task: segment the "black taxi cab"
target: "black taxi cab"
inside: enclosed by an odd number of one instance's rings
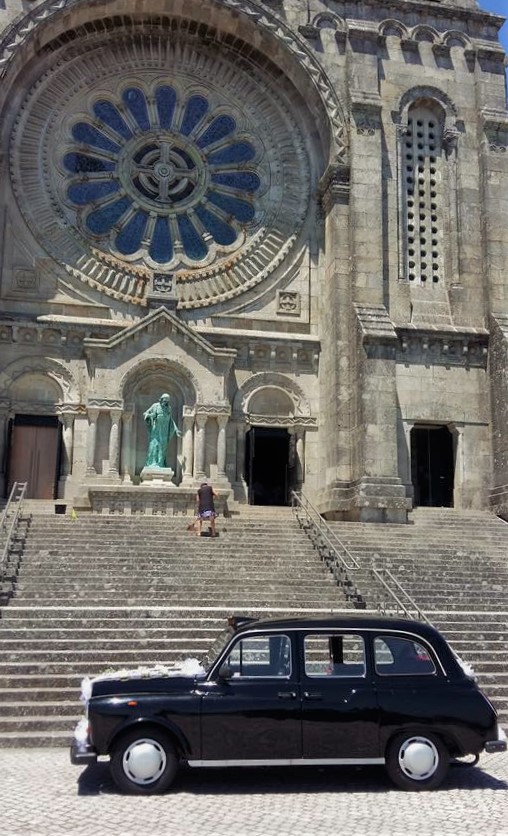
[[[204,662],[190,659],[175,667],[138,669],[107,674],[82,683],[87,716],[78,724],[71,749],[71,762],[80,765],[109,755],[112,777],[122,792],[159,793],[169,788],[182,761],[193,767],[331,765],[383,765],[396,786],[409,790],[433,789],[441,784],[452,761],[470,754],[475,764],[481,752],[506,751],[506,735],[498,726],[496,710],[477,685],[470,669],[457,657],[441,634],[429,625],[409,620],[354,615],[321,619],[259,620],[233,617]]]

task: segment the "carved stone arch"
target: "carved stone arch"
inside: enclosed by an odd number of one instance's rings
[[[432,27],[426,24],[422,24],[414,27],[411,31],[411,38],[416,41],[421,42],[437,43],[440,42],[440,34]]]
[[[345,32],[347,28],[346,23],[343,18],[330,12],[321,12],[315,16],[312,22],[313,26],[319,29],[329,28],[333,29],[337,32]]]
[[[59,361],[51,358],[41,358],[25,357],[14,361],[5,368],[0,375],[0,391],[6,393],[7,397],[14,384],[23,376],[31,374],[42,375],[51,379],[61,392],[61,403],[80,403],[81,399],[78,384],[68,367]]]
[[[224,9],[231,12],[231,38],[240,41],[237,34],[238,18],[252,33],[252,37],[245,39],[249,45],[260,41],[259,30],[265,47],[264,54],[276,59],[273,43],[280,49],[280,66],[287,65],[287,52],[294,58],[296,73],[301,76],[306,87],[313,89],[328,118],[328,162],[347,162],[347,124],[343,106],[333,85],[311,51],[281,18],[275,15],[255,0],[212,0],[205,4],[198,0],[186,0],[185,11],[179,14],[168,9],[166,0],[152,0],[149,10],[144,12],[143,21],[150,13],[156,16],[184,16],[207,24],[211,19],[214,25],[227,23],[226,17],[217,20],[217,12]],[[41,54],[55,36],[69,30],[83,28],[83,36],[89,35],[84,25],[94,19],[104,18],[103,32],[113,25],[111,21],[133,19],[131,0],[111,0],[101,6],[85,0],[44,0],[25,14],[19,15],[5,33],[0,43],[0,78],[6,79],[8,73],[15,75],[21,72],[25,63],[37,53]],[[7,91],[10,85],[4,82],[3,89]]]
[[[384,37],[391,35],[395,35],[402,39],[409,37],[409,30],[402,22],[395,19],[386,19],[379,24],[378,30],[380,35]]]
[[[119,382],[119,396],[127,403],[134,403],[136,391],[142,383],[150,377],[169,377],[176,386],[180,395],[182,404],[192,407],[203,398],[197,378],[191,371],[179,361],[162,357],[142,359],[131,366],[124,374]]]
[[[233,403],[233,413],[237,415],[248,414],[249,410],[249,402],[253,395],[265,388],[272,388],[279,389],[287,395],[293,403],[294,407],[294,417],[298,416],[307,417],[311,415],[310,403],[302,388],[292,380],[284,375],[279,373],[269,372],[263,372],[250,377],[236,394]]]
[[[406,125],[408,120],[408,112],[410,107],[421,104],[439,111],[442,116],[444,136],[457,134],[457,110],[455,104],[447,94],[438,88],[431,86],[418,86],[408,90],[401,98],[399,105],[398,116],[398,120],[401,125]]]
[[[464,48],[471,46],[471,40],[468,35],[464,33],[457,30],[450,30],[445,32],[442,38],[444,44],[449,47],[456,46],[460,46]]]

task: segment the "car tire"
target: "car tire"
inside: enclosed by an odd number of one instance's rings
[[[395,785],[405,790],[416,791],[431,790],[437,788],[443,781],[448,771],[450,759],[449,753],[443,741],[437,736],[430,733],[402,733],[395,736],[388,745],[386,756],[386,768],[389,776]]]
[[[178,760],[173,742],[167,733],[160,729],[148,728],[135,728],[125,734],[115,743],[111,756],[110,767],[112,776],[119,789],[123,792],[133,794],[152,794],[161,793],[167,790],[173,781],[178,767]]]

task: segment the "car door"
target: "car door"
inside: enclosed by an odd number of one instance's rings
[[[234,644],[229,654],[221,663],[222,677],[216,669],[200,687],[201,695],[202,760],[207,761],[252,761],[272,763],[301,757],[301,710],[293,641],[290,635],[268,634],[243,636]]]
[[[378,728],[379,714],[375,690],[370,675],[364,638],[360,635],[341,631],[317,632],[302,634],[302,734],[304,759],[335,762],[368,760],[373,763],[379,756]]]
[[[382,746],[395,732],[417,727],[437,730],[450,722],[449,713],[453,714],[456,707],[453,686],[449,685],[445,688],[446,678],[438,658],[431,647],[418,637],[413,635],[384,633],[374,637],[373,644],[375,681],[380,713],[380,735]]]

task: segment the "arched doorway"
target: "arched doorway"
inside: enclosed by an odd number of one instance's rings
[[[14,482],[27,482],[26,498],[52,500],[58,496],[58,483],[62,454],[62,425],[57,415],[58,405],[62,403],[63,395],[61,387],[47,374],[35,371],[31,373],[21,374],[9,385],[8,392],[11,403],[11,416],[8,427],[7,450],[7,474],[6,495],[8,496]]]
[[[453,507],[454,475],[454,438],[447,426],[430,425],[428,426],[415,426],[411,431],[411,476],[414,489],[414,506],[447,507]]]

